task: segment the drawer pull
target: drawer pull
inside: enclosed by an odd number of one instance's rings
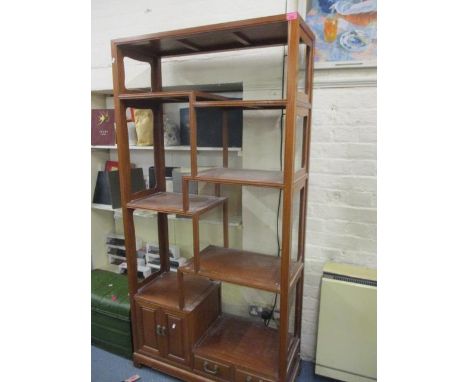
[[[162,335],[161,329],[161,325],[157,325],[156,330],[157,335]]]
[[[204,361],[203,366],[203,370],[207,373],[212,375],[216,375],[218,372],[218,365],[215,364],[212,370],[208,367],[209,365],[210,364],[206,361]]]
[[[247,376],[246,378],[246,382],[252,382],[253,378],[251,376]]]

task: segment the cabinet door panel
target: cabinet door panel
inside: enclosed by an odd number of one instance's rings
[[[140,350],[153,355],[159,355],[160,351],[160,344],[159,339],[156,332],[157,314],[157,310],[152,309],[141,306],[139,306],[138,310],[138,314],[140,322],[139,328],[138,328],[140,340]]]
[[[167,342],[168,349],[167,356],[170,358],[174,358],[181,361],[185,361],[186,357],[185,345],[184,338],[184,321],[182,318],[169,314],[168,313],[166,317],[167,321],[167,328],[168,344]]]

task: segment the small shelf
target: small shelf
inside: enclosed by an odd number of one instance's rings
[[[248,185],[262,187],[283,188],[283,173],[279,171],[258,170],[246,169],[220,168],[211,168],[213,169],[204,170],[198,173],[198,175],[190,179],[193,180],[202,181],[215,183]]]
[[[222,101],[203,101],[195,102],[195,107],[202,108],[223,108],[246,109],[282,109],[286,108],[287,100],[224,100]]]
[[[223,314],[215,322],[208,330],[203,339],[195,346],[194,351],[195,356],[218,360],[229,364],[240,365],[244,368],[254,370],[258,373],[265,375],[268,379],[277,380],[277,376],[279,349],[279,336],[277,330],[265,326],[263,322],[253,321],[246,318]]]
[[[281,259],[276,256],[261,254],[253,252],[214,246],[209,246],[201,251],[199,256],[200,262],[200,267],[198,275],[210,278],[210,279],[227,282],[248,287],[259,289],[276,293],[280,291],[280,271]],[[303,267],[299,262],[291,261],[290,272],[290,276],[291,284],[296,281]],[[179,270],[185,273],[194,274],[194,258],[191,258],[186,265],[179,267]]]
[[[190,146],[186,145],[182,145],[180,146],[165,146],[164,151],[190,151]],[[216,152],[220,152],[224,149],[221,147],[197,147],[197,152],[209,152],[213,151]],[[91,148],[93,150],[117,150],[117,145],[109,146],[101,146],[103,145],[95,146],[92,145]],[[153,150],[153,146],[129,146],[130,150]],[[230,152],[238,152],[238,153],[242,152],[242,147],[231,147],[227,149]]]
[[[93,203],[91,207],[92,209],[113,212],[114,214],[114,218],[118,219],[122,218],[122,208],[113,209],[111,205],[97,204]],[[153,218],[157,215],[157,211],[145,210],[137,210],[134,212],[134,216],[142,218]],[[230,216],[228,224],[231,227],[242,227],[242,220],[241,216]],[[182,222],[186,221],[190,221],[190,217],[182,216],[179,214],[172,213],[167,215],[169,220]],[[208,220],[204,219],[200,221],[200,224],[213,224],[217,225],[221,223],[215,220]]]
[[[118,95],[119,100],[124,102],[127,107],[144,108],[149,108],[155,104],[174,103],[188,103],[190,99],[209,100],[225,100],[228,98],[218,95],[193,90],[191,91],[183,91],[149,92],[141,92],[125,93]]]
[[[135,297],[138,300],[143,300],[169,308],[170,309],[179,310],[179,300],[177,276],[175,272],[166,272],[157,277],[141,288]],[[184,278],[184,285],[186,292],[185,296],[186,300],[185,310],[191,311],[198,301],[202,300],[204,296],[215,284],[210,281],[195,277]]]
[[[135,209],[148,210],[165,213],[172,214],[174,213],[186,216],[198,215],[211,209],[223,203],[227,199],[224,197],[204,196],[198,195],[189,195],[189,211],[183,211],[183,195],[178,193],[164,192],[159,192],[145,197],[133,200],[127,203],[127,208]]]

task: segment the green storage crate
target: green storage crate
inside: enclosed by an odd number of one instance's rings
[[[92,344],[111,352],[128,358],[132,358],[132,346],[130,312],[130,306],[128,294],[128,285],[126,276],[103,270],[97,269],[91,272],[91,326]]]

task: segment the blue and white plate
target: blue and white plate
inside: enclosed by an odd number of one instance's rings
[[[360,52],[365,50],[369,44],[368,36],[362,31],[358,30],[354,30],[352,31],[344,32],[340,37],[339,44],[345,49],[352,52]]]

